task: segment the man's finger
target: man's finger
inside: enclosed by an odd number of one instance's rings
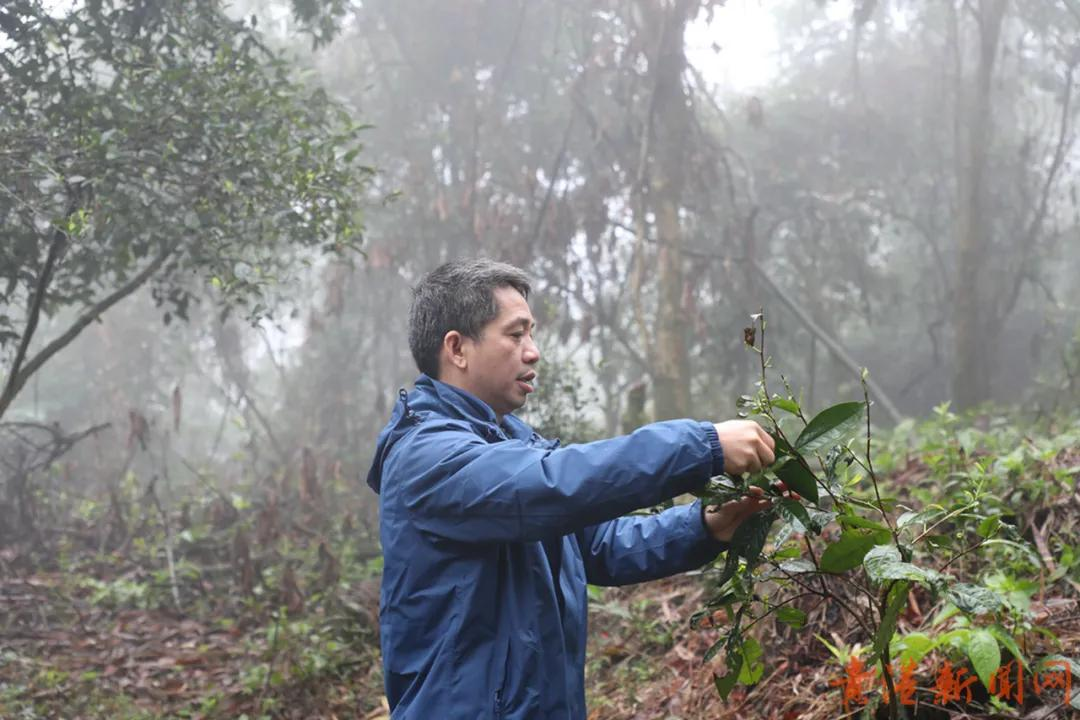
[[[775,442],[773,438],[765,430],[760,424],[756,424],[756,428],[758,433],[762,440],[771,450],[775,450]]]
[[[774,452],[766,445],[759,445],[757,450],[760,463],[761,461],[762,467],[766,467],[772,464],[775,460]]]

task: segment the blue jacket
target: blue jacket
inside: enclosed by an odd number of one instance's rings
[[[727,548],[704,527],[700,500],[648,516],[619,517],[697,488],[724,466],[719,441],[712,423],[682,420],[653,423],[622,437],[565,447],[541,437],[517,417],[507,415],[500,426],[491,407],[467,392],[421,374],[412,393],[402,391],[389,423],[381,432],[367,482],[380,496],[380,530],[384,561],[380,608],[380,631],[386,693],[394,720],[452,719],[581,720],[586,717],[584,682],[587,601],[586,584],[623,585],[665,577],[702,566]]]

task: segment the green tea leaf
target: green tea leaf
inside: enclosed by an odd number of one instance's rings
[[[903,581],[895,584],[890,590],[886,602],[886,608],[874,640],[873,651],[875,658],[880,656],[891,641],[896,629],[899,613],[906,604],[910,583]]]
[[[775,457],[779,460],[784,457],[792,455],[792,449],[788,442],[776,431],[767,433],[773,438],[775,446],[774,451]]]
[[[898,641],[898,646],[902,648],[898,658],[898,663],[901,667],[909,662],[919,663],[926,654],[935,647],[936,642],[926,634],[918,632],[913,632],[905,636]]]
[[[888,528],[878,522],[855,515],[842,514],[837,516],[837,520],[845,529],[850,528],[864,528],[882,531],[889,533]]]
[[[777,407],[795,416],[799,416],[800,412],[800,407],[794,400],[787,398],[782,398],[777,396],[770,401],[772,406]]]
[[[724,637],[716,641],[708,648],[703,657],[703,662],[708,662],[712,660],[724,646],[728,638]]]
[[[1032,566],[1037,568],[1041,566],[1041,559],[1034,548],[1029,545],[1000,538],[993,538],[982,543],[980,547],[984,548],[997,545],[1005,546],[1019,551]]]
[[[819,534],[823,531],[826,526],[834,520],[837,516],[836,512],[816,510],[812,508],[808,510],[812,526],[810,529]]]
[[[801,503],[796,500],[787,498],[784,498],[779,501],[778,506],[782,516],[786,516],[789,519],[797,519],[804,529],[809,529],[811,525],[810,517],[806,509]]]
[[[773,560],[784,560],[797,558],[801,556],[802,552],[800,547],[793,545],[782,549],[773,554]]]
[[[722,677],[713,673],[714,684],[720,697],[726,701],[730,693],[738,681],[741,667],[741,657],[735,656],[737,659],[732,666],[732,657],[729,655],[729,665],[733,668]]]
[[[813,473],[808,470],[805,465],[796,458],[792,458],[774,471],[778,478],[785,483],[788,489],[795,491],[804,498],[815,504],[819,503],[819,494],[817,481]]]
[[[985,687],[990,687],[990,679],[1000,666],[1001,659],[999,646],[994,636],[987,629],[977,629],[972,632],[968,640],[966,652],[978,676]]]
[[[979,536],[985,538],[989,538],[997,531],[1001,524],[1001,520],[1000,516],[990,516],[982,520],[978,526],[976,531]]]
[[[853,569],[859,566],[867,552],[877,544],[874,535],[874,531],[860,529],[843,532],[838,540],[827,547],[823,553],[820,562],[820,566],[823,571],[833,573],[842,573]]]
[[[793,559],[780,563],[780,569],[791,575],[811,573],[817,570],[811,561],[803,559]]]
[[[1002,598],[991,590],[982,586],[963,583],[958,583],[951,586],[947,593],[947,599],[957,607],[965,612],[976,615],[995,611],[1001,607],[1003,603]]]
[[[910,563],[903,562],[899,550],[893,545],[878,545],[869,550],[862,561],[868,576],[872,580],[879,583],[889,580],[910,580],[925,583],[929,583],[939,575],[936,571],[921,568]]]
[[[811,454],[844,442],[859,429],[864,407],[862,402],[848,402],[832,406],[815,416],[802,431],[795,443],[795,449],[803,454]]]
[[[725,564],[718,582],[721,586],[733,577],[739,568],[740,561],[739,554],[733,547],[729,547],[725,559]]]
[[[753,685],[761,679],[764,671],[764,664],[762,660],[763,652],[761,646],[755,638],[747,637],[742,644],[741,651],[742,662],[738,677],[739,681],[747,685]]]
[[[784,606],[776,610],[776,614],[777,620],[786,624],[796,629],[802,628],[805,624],[807,620],[807,615],[804,611],[788,606]]]
[[[905,512],[898,517],[896,524],[898,529],[902,529],[911,525],[928,523],[944,514],[944,509],[930,507],[916,512]]]
[[[770,511],[764,511],[755,514],[744,520],[734,532],[730,545],[729,555],[733,553],[744,558],[752,564],[757,561],[766,542],[770,528],[775,519],[774,513]]]
[[[1000,625],[993,625],[988,628],[989,632],[994,635],[1000,645],[1007,649],[1017,660],[1020,664],[1027,668],[1029,665],[1016,641],[1008,631]]]

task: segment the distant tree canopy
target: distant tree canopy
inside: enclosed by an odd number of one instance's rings
[[[358,163],[360,126],[322,90],[298,82],[248,25],[227,18],[217,0],[92,0],[61,11],[36,0],[13,0],[0,10],[0,267],[0,418],[29,376],[117,301],[149,282],[166,321],[184,316],[197,287],[192,280],[213,284],[218,302],[254,318],[271,312],[277,282],[288,273],[290,250],[343,253],[361,240],[360,207],[373,170]],[[67,310],[74,319],[63,333],[31,343],[41,317]]]
[[[771,314],[776,347],[806,358],[792,367],[794,384],[808,388],[808,404],[857,381],[857,365],[869,365],[883,392],[871,392],[881,408],[920,413],[947,397],[962,409],[988,400],[1015,401],[1077,317],[1075,295],[1076,178],[1070,163],[1076,148],[1077,3],[988,0],[942,3],[867,1],[841,16],[834,4],[803,0],[769,3],[779,38],[777,74],[752,92],[725,91],[710,84],[708,65],[687,56],[688,30],[710,20],[739,23],[738,14],[715,15],[719,3],[702,0],[612,0],[485,3],[419,0],[291,0],[295,18],[318,38],[338,17],[340,35],[323,54],[325,78],[372,113],[382,182],[403,190],[402,199],[372,221],[372,254],[408,281],[445,256],[482,253],[527,266],[536,279],[538,323],[565,353],[584,358],[600,385],[608,432],[616,429],[628,389],[645,376],[653,417],[678,417],[728,406],[732,392],[754,381],[740,338],[744,318],[762,306],[785,308]],[[735,63],[718,44],[717,64]],[[403,363],[380,359],[389,376]],[[408,302],[404,286],[395,305]]]

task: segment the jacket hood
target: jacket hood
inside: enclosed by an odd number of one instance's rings
[[[480,434],[485,435],[498,427],[498,417],[489,405],[465,390],[422,374],[414,382],[414,388],[410,393],[401,388],[389,421],[378,435],[375,454],[367,476],[367,484],[377,493],[381,492],[382,469],[385,461],[394,445],[414,426],[432,413],[454,419],[463,420],[471,424]],[[504,417],[504,433],[508,430],[512,436],[527,438],[532,435],[532,429],[511,414]]]

